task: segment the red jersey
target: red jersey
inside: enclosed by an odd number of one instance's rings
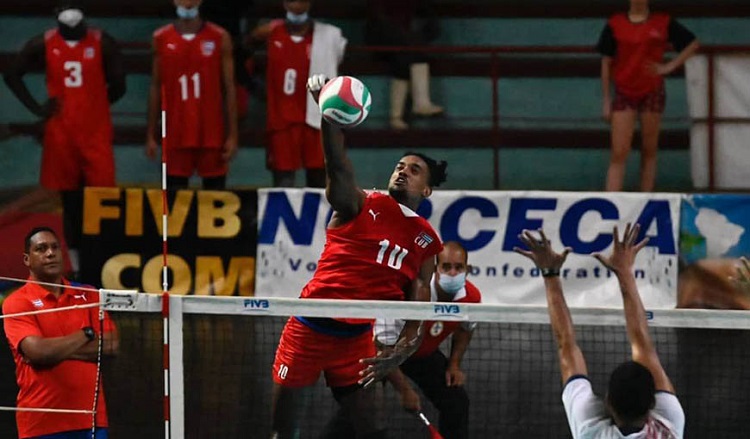
[[[372,300],[403,300],[405,286],[417,276],[423,262],[433,257],[442,250],[442,243],[429,223],[410,209],[400,204],[390,196],[378,193],[368,193],[359,216],[340,227],[327,230],[327,239],[314,276],[302,290],[301,298],[310,298]]]
[[[695,39],[694,35],[668,15],[663,13],[651,13],[645,22],[631,22],[627,13],[618,13],[610,18],[600,38],[597,48],[602,54],[613,57],[613,79],[618,93],[636,99],[649,94],[663,87],[663,77],[652,71],[652,64],[663,62],[663,56],[670,43],[680,52]]]
[[[37,368],[27,363],[19,350],[20,343],[28,336],[58,337],[70,334],[88,326],[93,327],[95,331],[99,331],[98,312],[97,307],[3,319],[5,333],[15,361],[18,388],[17,407],[85,410],[92,410],[97,372],[96,363],[76,360],[65,360],[52,367]],[[29,283],[10,295],[3,303],[3,315],[99,302],[99,295],[95,292],[65,289],[58,298],[40,286]],[[18,411],[16,415],[19,434],[21,438],[34,437],[64,431],[91,429],[91,414],[61,414]],[[97,405],[96,426],[106,427],[108,423],[103,386],[101,386]],[[115,331],[113,322],[106,315],[104,325],[105,332]],[[69,285],[69,281],[63,281],[64,285]]]
[[[222,70],[222,43],[225,30],[209,22],[204,22],[202,28],[190,39],[179,33],[173,24],[166,25],[154,32],[154,46],[159,58],[159,69],[162,91],[162,107],[166,112],[166,146],[170,148],[222,148],[225,140]]]
[[[419,358],[428,356],[437,350],[442,342],[462,325],[469,330],[473,330],[477,324],[473,323],[450,321],[427,321],[423,325],[425,335],[421,344],[417,351],[413,355],[414,358]],[[464,288],[458,291],[453,299],[453,303],[481,303],[481,296],[480,292],[476,286],[467,280]],[[437,302],[437,292],[435,284],[436,281],[434,277],[431,283],[431,301]]]
[[[290,35],[284,22],[280,20],[272,23],[272,29],[267,41],[267,128],[270,131],[282,130],[294,124],[306,124],[307,95],[306,84],[309,74],[311,49],[313,38],[312,28],[303,38]]]
[[[71,133],[89,133],[104,130],[111,132],[112,128],[101,44],[101,31],[94,29],[89,29],[83,39],[74,43],[67,43],[55,28],[45,32],[45,56],[47,93],[50,98],[56,98],[60,105],[58,113],[50,119],[60,122]]]

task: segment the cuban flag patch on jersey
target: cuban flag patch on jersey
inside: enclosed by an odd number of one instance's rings
[[[425,232],[420,232],[420,234],[415,238],[414,242],[422,248],[426,248],[427,246],[433,242],[433,238]]]
[[[216,46],[214,41],[208,40],[210,41],[203,41],[201,45],[202,54],[207,57],[212,55],[214,51]]]
[[[43,308],[44,306],[44,304],[42,300],[40,299],[35,299],[31,301],[33,305],[37,308]]]

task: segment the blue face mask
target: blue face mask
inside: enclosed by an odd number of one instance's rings
[[[447,293],[451,295],[455,295],[459,291],[465,286],[466,278],[466,273],[462,272],[454,276],[450,276],[446,274],[440,274],[438,282],[439,286]]]
[[[176,11],[176,15],[181,19],[194,19],[198,17],[199,13],[199,7],[190,8],[186,8],[181,6],[177,6]]]
[[[299,14],[295,14],[291,12],[287,11],[286,18],[287,21],[292,24],[297,25],[303,24],[307,21],[309,17],[308,13]]]

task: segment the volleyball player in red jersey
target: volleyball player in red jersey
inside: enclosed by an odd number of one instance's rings
[[[285,20],[275,20],[257,27],[250,36],[254,42],[266,41],[267,57],[266,77],[267,117],[267,155],[266,166],[272,173],[274,187],[294,187],[296,170],[305,169],[307,187],[325,187],[325,171],[320,129],[320,113],[317,105],[311,105],[306,88],[307,78],[314,74],[326,73],[330,78],[338,75],[338,65],[343,59],[347,42],[339,28],[310,18],[308,13],[312,3],[308,0],[284,0],[283,5],[287,12]]]
[[[157,125],[160,115],[160,107],[166,111],[166,136],[163,147],[167,148],[167,183],[169,188],[183,188],[188,186],[189,179],[195,171],[203,178],[203,189],[222,190],[225,186],[229,162],[236,153],[238,141],[238,128],[232,42],[228,33],[221,27],[201,19],[199,12],[200,0],[175,0],[178,20],[157,30],[153,37],[153,66],[148,111],[147,155],[154,159],[157,148]]]
[[[105,32],[87,26],[83,12],[79,8],[63,7],[57,11],[58,27],[30,39],[5,74],[6,84],[27,109],[45,121],[40,183],[44,187],[61,193],[63,205],[64,237],[69,248],[69,255],[74,279],[79,268],[78,246],[81,235],[82,213],[82,197],[79,190],[85,186],[114,186],[116,181],[112,139],[113,133],[109,105],[120,99],[126,91],[125,75],[122,65],[122,56],[115,41]],[[23,80],[23,75],[38,69],[45,70],[48,100],[42,105],[33,97]]]
[[[640,115],[642,143],[641,148],[641,167],[640,189],[648,192],[654,190],[656,177],[656,157],[661,118],[665,104],[664,76],[669,75],[684,64],[686,60],[696,52],[699,46],[694,34],[667,14],[649,12],[649,0],[630,0],[629,12],[612,15],[600,36],[597,49],[602,55],[601,75],[603,99],[603,116],[611,125],[612,152],[607,175],[606,191],[622,191],[627,157],[630,151],[636,119]],[[669,42],[679,53],[677,57],[665,64],[663,57]],[[610,97],[610,84],[613,80],[615,87],[615,98]]]
[[[328,227],[326,244],[313,279],[302,289],[301,298],[407,300],[429,300],[429,282],[434,271],[435,257],[442,249],[441,241],[428,222],[415,213],[423,199],[430,196],[433,188],[445,180],[446,162],[437,162],[421,154],[408,153],[399,160],[390,178],[387,195],[374,192],[368,194],[356,185],[352,165],[345,152],[343,132],[336,127],[324,122],[322,128],[327,180],[326,196],[334,211]],[[296,316],[289,319],[282,333],[273,368],[274,379],[272,437],[278,439],[296,438],[299,433],[297,425],[302,388],[313,385],[323,371],[329,387],[356,431],[356,438],[384,438],[385,434],[382,387],[370,385],[386,376],[410,356],[419,346],[421,321],[407,321],[393,350],[377,357],[372,338],[372,322],[359,320],[310,318]],[[314,75],[308,82],[309,90],[316,95],[325,83],[324,75]]]

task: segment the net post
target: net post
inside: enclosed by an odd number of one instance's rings
[[[170,393],[168,396],[169,407],[164,409],[169,409],[169,426],[171,437],[177,438],[181,438],[185,437],[184,421],[184,386],[183,351],[183,297],[168,295],[170,313],[167,323],[169,336],[168,351],[169,365],[168,386]]]

